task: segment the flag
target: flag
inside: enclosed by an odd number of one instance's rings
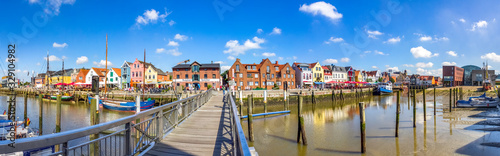
[[[6,110],[4,110],[3,115],[6,115]]]
[[[31,122],[28,116],[27,121],[26,127],[27,126],[29,126]]]

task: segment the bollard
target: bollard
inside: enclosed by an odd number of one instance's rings
[[[43,130],[42,132],[43,128],[43,98],[42,100],[43,95],[41,94],[39,94],[38,99],[40,104],[39,111],[39,134],[41,137]]]
[[[453,111],[451,110],[452,108],[452,90],[450,87],[449,92],[450,92],[449,99],[449,112]]]
[[[24,123],[24,127],[25,129],[28,122],[27,119],[27,104],[28,98],[27,100],[28,95],[26,93],[24,96],[24,121],[25,125]]]
[[[436,115],[436,89],[434,86],[434,115]]]
[[[413,127],[416,128],[416,103],[417,105],[416,100],[416,89],[412,91],[413,95]]]
[[[366,131],[365,119],[364,104],[365,103],[361,102],[359,104],[360,121],[360,125],[361,141],[361,153],[365,153],[366,151],[366,136],[365,129]]]
[[[300,139],[302,139],[302,141],[303,145],[307,145],[307,140],[304,127],[304,119],[302,115],[302,113],[303,97],[300,95],[298,95],[298,126],[297,139],[297,143],[300,143]]]
[[[267,113],[267,90],[264,90],[264,112]]]
[[[252,109],[253,105],[252,107],[253,99],[253,93],[252,95],[248,95],[247,97],[248,105],[247,113],[248,119],[248,127],[249,141],[253,142],[254,141],[253,128],[253,116],[252,114],[253,110]]]
[[[401,92],[397,91],[397,102],[396,117],[396,124],[395,133],[395,137],[398,137],[399,125],[400,108],[400,93]]]
[[[423,89],[423,109],[424,117],[424,121],[426,121],[426,89]]]
[[[239,97],[240,97],[239,102],[240,102],[239,105],[240,103],[239,110],[240,116],[242,116],[243,112],[243,97],[242,90],[240,90]],[[247,99],[248,101],[248,98]]]

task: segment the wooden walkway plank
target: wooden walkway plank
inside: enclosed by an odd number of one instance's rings
[[[223,102],[223,97],[221,93],[216,93],[206,104],[201,107],[163,139],[162,141],[157,143],[151,150],[143,155],[233,155],[232,139],[230,119],[230,105]]]

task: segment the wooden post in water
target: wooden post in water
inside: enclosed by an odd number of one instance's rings
[[[297,143],[300,143],[300,139],[302,139],[302,141],[303,145],[307,145],[307,140],[305,131],[304,126],[304,119],[302,115],[302,112],[303,98],[299,93],[298,98],[298,126],[297,139]]]
[[[241,117],[243,114],[243,97],[242,90],[240,90],[239,93],[239,98],[240,96],[239,103],[239,113]],[[248,98],[247,99],[248,101]]]
[[[425,88],[421,90],[423,90],[423,109],[424,117],[424,121],[426,121],[426,89]]]
[[[285,93],[283,93],[284,103],[284,110],[288,110],[287,99],[287,92],[284,88],[283,92]]]
[[[401,92],[397,91],[397,102],[396,117],[396,124],[395,133],[395,137],[398,137],[399,128],[399,124],[400,108],[400,93]]]
[[[61,95],[57,95],[56,113],[56,133],[59,133],[61,130]],[[58,151],[57,149],[56,151]]]
[[[434,86],[434,101],[433,99],[434,103],[434,115],[436,115],[436,106],[437,108],[436,103],[436,89]]]
[[[39,109],[39,134],[41,137],[43,130],[43,98],[42,100],[43,94],[39,94],[38,99],[40,104]]]
[[[413,93],[413,127],[416,128],[416,103],[417,105],[416,100],[416,89],[414,89],[412,93]]]
[[[252,114],[253,110],[252,112],[253,106],[252,107],[253,99],[253,93],[252,95],[248,95],[247,97],[248,107],[247,111],[248,121],[248,127],[249,141],[253,142],[254,141],[253,128],[253,116]]]
[[[452,90],[450,87],[449,92],[450,92],[449,99],[449,112],[453,111],[451,110],[452,108]]]
[[[24,94],[24,124],[25,122],[24,127],[25,129],[27,124],[28,124],[27,117],[27,104],[28,98],[27,100],[28,95],[26,94]]]
[[[95,96],[97,97],[91,100],[90,117],[90,126],[98,124],[99,122],[97,109],[99,105],[97,101],[98,101],[99,97],[98,95]],[[99,147],[98,142],[94,142],[96,143],[91,144],[89,148],[90,154],[91,155],[98,155]],[[98,138],[98,134],[92,134],[89,136],[89,140],[94,140]]]
[[[312,99],[311,97],[311,103],[314,104],[315,103],[315,99],[314,90],[312,92],[312,97],[311,95]]]
[[[361,141],[361,153],[365,153],[366,151],[366,134],[365,132],[366,128],[365,119],[364,104],[365,103],[361,102],[359,104],[360,121],[360,125]]]

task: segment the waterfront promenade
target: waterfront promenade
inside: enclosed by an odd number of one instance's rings
[[[221,92],[217,92],[206,104],[201,107],[162,140],[161,142],[157,142],[154,147],[145,154],[147,156],[158,155],[233,155],[233,144],[230,119],[230,105],[223,102],[223,96]]]

